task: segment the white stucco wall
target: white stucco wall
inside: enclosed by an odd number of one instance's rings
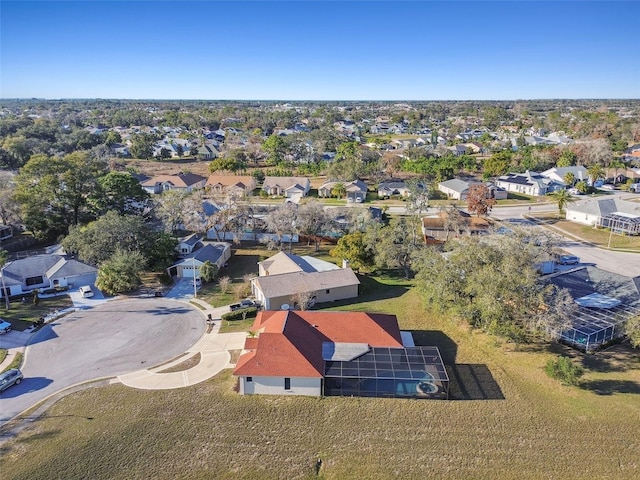
[[[319,396],[322,394],[321,384],[322,378],[300,378],[292,377],[290,380],[290,390],[285,390],[284,387],[285,382],[283,377],[252,377],[252,382],[247,382],[247,377],[240,377],[240,394],[248,394],[292,395]]]
[[[597,215],[589,214],[572,210],[571,210],[569,206],[566,210],[566,219],[578,223],[593,226],[598,222],[599,216]]]

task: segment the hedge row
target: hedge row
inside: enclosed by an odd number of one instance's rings
[[[241,320],[245,318],[253,318],[257,316],[257,311],[258,311],[257,307],[248,307],[246,308],[240,309],[230,312],[223,314],[221,318],[224,320],[230,321],[237,320]]]

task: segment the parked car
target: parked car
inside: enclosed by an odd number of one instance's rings
[[[581,262],[580,261],[579,257],[571,255],[564,255],[559,258],[559,259],[558,263],[564,265],[571,265],[578,264]]]
[[[241,308],[246,308],[255,306],[255,302],[253,300],[249,299],[245,299],[240,302]]]
[[[236,303],[238,304],[232,304],[230,305],[230,309],[231,311],[235,311],[241,309],[242,307],[240,303]]]
[[[9,332],[12,328],[12,324],[3,320],[0,320],[0,334],[4,334]]]
[[[11,386],[15,384],[15,385],[20,384],[23,378],[23,375],[21,371],[17,369],[12,369],[0,374],[0,392],[5,390]]]
[[[83,298],[93,297],[94,293],[89,285],[85,285],[80,287],[79,290]]]

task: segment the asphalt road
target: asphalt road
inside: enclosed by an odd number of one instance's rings
[[[116,300],[105,303],[89,310],[80,310],[46,326],[36,334],[26,351],[25,363],[22,368],[25,379],[20,385],[15,385],[0,394],[0,425],[26,409],[52,394],[72,385],[98,378],[115,376],[146,367],[150,367],[176,357],[193,345],[204,334],[205,324],[203,315],[183,303],[163,298]]]

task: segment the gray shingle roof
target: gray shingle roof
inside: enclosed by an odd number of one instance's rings
[[[318,272],[295,272],[270,276],[259,277],[254,280],[267,299],[292,295],[303,292],[311,292],[354,285],[358,285],[360,282],[352,270],[348,268]]]

